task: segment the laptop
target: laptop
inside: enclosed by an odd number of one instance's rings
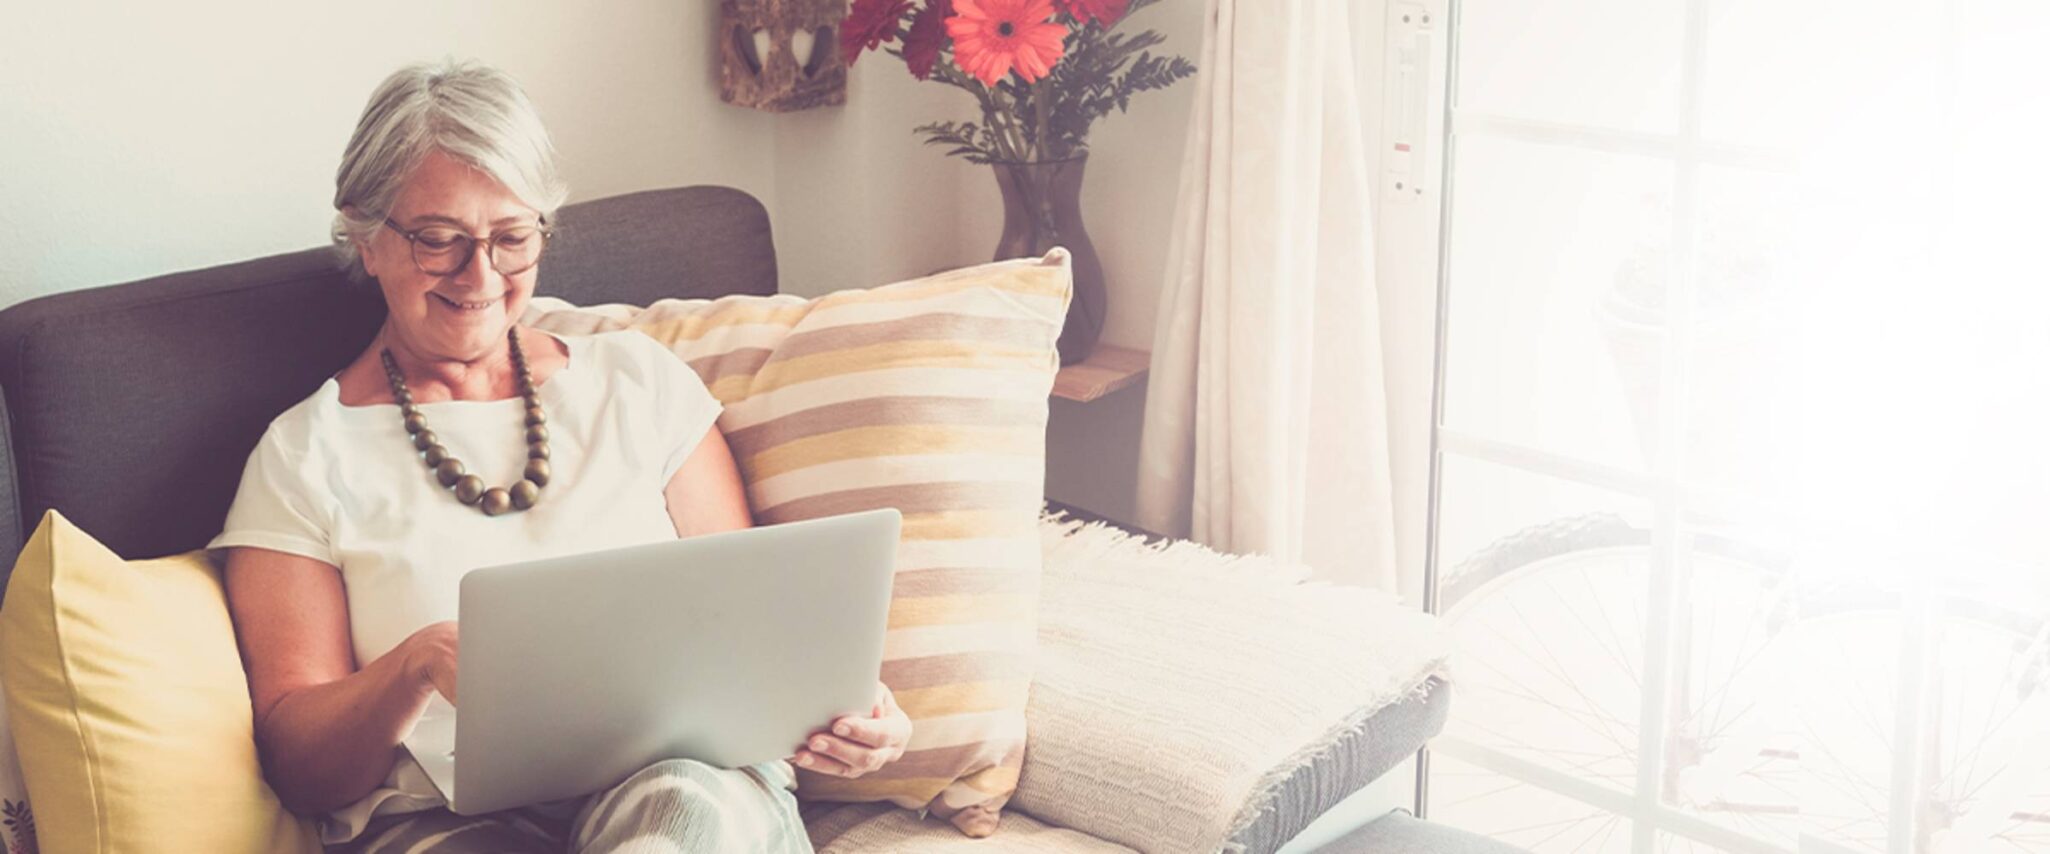
[[[867,714],[875,700],[901,516],[895,509],[884,509],[475,570],[460,584],[458,673],[461,714],[438,695],[403,743],[458,814],[471,815],[587,794],[607,788],[654,762],[683,757],[730,769],[789,757],[807,737],[844,714]]]

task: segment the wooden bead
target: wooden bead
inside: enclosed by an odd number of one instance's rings
[[[550,477],[547,419],[536,392],[515,328],[507,331],[520,394],[524,400],[529,459],[523,479],[507,488],[487,487],[481,477],[466,472],[466,467],[440,444],[436,433],[428,428],[426,418],[412,398],[394,358],[387,349],[380,355],[405,427],[414,445],[441,484],[452,489],[457,500],[467,505],[476,505],[487,515],[493,516],[534,507]]]

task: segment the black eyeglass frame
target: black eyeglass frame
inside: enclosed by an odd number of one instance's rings
[[[509,271],[499,267],[496,260],[497,241],[501,234],[496,233],[480,238],[447,225],[436,224],[409,231],[391,218],[386,216],[383,224],[409,242],[410,256],[418,270],[429,275],[446,276],[459,275],[472,263],[479,243],[484,243],[493,270],[504,276],[514,276],[532,269],[537,265],[547,243],[554,235],[554,229],[544,220],[531,227],[542,241],[542,248],[535,251],[532,262],[521,268]],[[459,240],[466,244],[455,267],[445,272],[431,270],[418,258],[421,250],[420,234],[433,228],[446,228],[456,231]]]

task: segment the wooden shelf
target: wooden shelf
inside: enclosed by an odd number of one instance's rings
[[[1088,402],[1137,383],[1144,378],[1150,364],[1150,352],[1100,344],[1088,359],[1081,363],[1063,367],[1058,371],[1053,388],[1053,396],[1079,402]]]

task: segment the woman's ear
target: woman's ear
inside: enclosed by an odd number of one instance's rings
[[[376,244],[378,234],[384,229],[380,228],[373,230],[367,238],[354,241],[354,246],[358,254],[359,260],[367,274],[373,278],[377,278],[379,271],[379,261]],[[351,206],[344,208],[345,213],[352,217],[358,212]]]
[[[381,257],[377,249],[375,237],[357,244],[357,250],[366,274],[372,278],[378,278],[380,274],[380,268],[379,264]]]

